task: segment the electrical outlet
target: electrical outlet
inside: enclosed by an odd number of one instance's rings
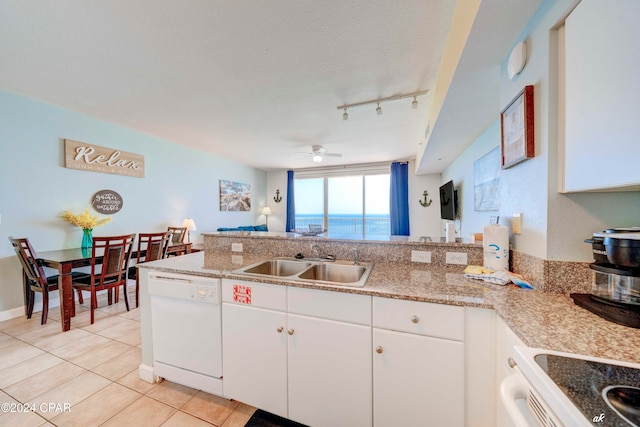
[[[234,252],[243,252],[243,244],[241,243],[232,243],[231,246],[231,251]]]
[[[467,255],[467,253],[453,252],[446,252],[446,263],[449,264],[455,264],[466,265],[468,260]]]
[[[427,251],[418,251],[412,250],[411,253],[411,262],[427,263],[431,263],[431,252]]]

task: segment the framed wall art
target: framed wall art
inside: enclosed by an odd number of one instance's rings
[[[225,180],[219,180],[220,202],[220,211],[251,211],[251,185]]]
[[[508,168],[527,159],[535,156],[534,133],[534,85],[527,85],[511,102],[501,113],[501,143],[502,169]]]

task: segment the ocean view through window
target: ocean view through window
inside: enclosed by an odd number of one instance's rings
[[[390,179],[389,174],[380,174],[360,175],[334,176],[296,179],[295,188],[295,201],[296,205],[295,228],[299,230],[306,230],[314,226],[320,226],[333,235],[350,235],[359,236],[390,235],[389,199]]]

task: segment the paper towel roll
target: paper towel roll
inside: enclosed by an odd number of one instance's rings
[[[445,231],[446,231],[445,235],[445,239],[446,243],[455,242],[455,224],[448,221],[445,225]]]
[[[508,270],[509,266],[509,236],[507,227],[497,224],[492,224],[484,227],[483,246],[484,267],[494,270]]]

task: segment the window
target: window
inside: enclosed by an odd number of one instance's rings
[[[321,177],[315,176],[307,176],[296,177],[295,184],[295,209],[296,213],[295,224],[295,229],[305,229],[319,225],[333,235],[352,235],[365,236],[390,234],[389,198],[390,184],[390,174],[377,172],[367,173],[360,172],[348,174],[327,174]]]

